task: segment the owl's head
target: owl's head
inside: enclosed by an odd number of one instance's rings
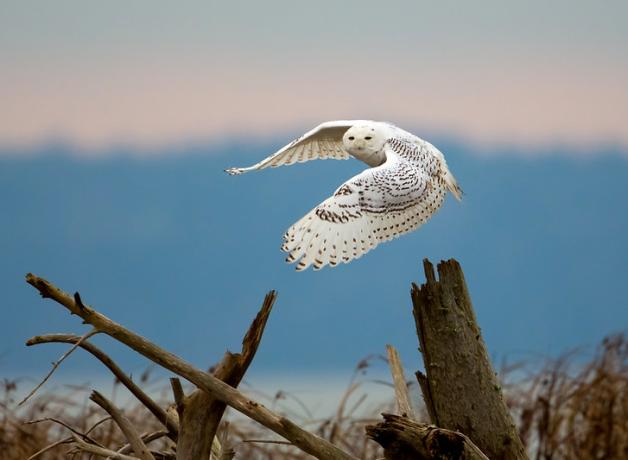
[[[372,166],[376,166],[382,163],[385,158],[382,150],[388,136],[386,130],[382,127],[375,123],[357,124],[348,129],[343,136],[343,144],[346,151],[355,157],[367,163]]]

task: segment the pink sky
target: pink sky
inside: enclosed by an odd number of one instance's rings
[[[601,143],[628,146],[628,35],[617,28],[611,7],[599,12],[591,4],[574,19],[564,21],[559,12],[532,31],[523,13],[491,10],[493,23],[473,10],[469,14],[424,10],[419,13],[452,22],[443,29],[425,21],[424,29],[406,31],[416,23],[399,18],[399,25],[363,38],[360,27],[333,22],[315,27],[284,26],[266,10],[265,27],[218,8],[197,11],[208,20],[197,22],[194,10],[173,12],[171,24],[165,5],[151,18],[131,13],[122,27],[114,7],[108,16],[101,11],[82,11],[86,25],[66,13],[80,14],[81,3],[68,1],[67,7],[36,15],[20,2],[8,7],[0,49],[0,145],[27,145],[58,137],[88,149],[122,143],[152,146],[242,135],[263,137],[300,131],[323,120],[355,118],[387,119],[404,126],[457,136],[478,144],[541,144],[566,143],[583,149]],[[337,11],[338,16],[352,17],[354,10]],[[225,14],[224,22],[216,20],[216,12]],[[358,22],[371,17],[359,11]],[[578,2],[563,4],[577,10]],[[278,8],[288,4],[270,3]]]

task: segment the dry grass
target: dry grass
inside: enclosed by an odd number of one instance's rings
[[[628,459],[628,342],[624,334],[606,338],[592,358],[583,363],[583,353],[569,353],[556,360],[548,361],[540,369],[538,363],[508,367],[504,375],[507,400],[532,459]],[[15,399],[18,387],[26,383],[6,380],[1,382],[0,423],[0,458],[8,460],[24,460],[49,444],[69,439],[69,427],[114,451],[124,444],[123,436],[101,409],[87,402],[88,389],[83,387],[67,388],[64,393],[42,394],[23,407],[17,407]],[[293,395],[281,391],[271,397],[255,396],[276,410],[288,412],[292,420],[332,441],[360,459],[374,459],[382,456],[378,445],[366,439],[363,426],[380,421],[379,412],[391,411],[392,407],[372,407],[367,410],[364,397],[359,396],[360,381],[357,377],[370,365],[366,360],[358,365],[355,374],[334,415],[321,419],[314,419]],[[239,416],[230,416],[230,423],[224,424],[220,434],[221,441],[237,451],[236,458],[280,460],[312,458],[283,443],[262,427]],[[141,406],[125,408],[125,412],[143,434],[157,431],[162,427]],[[68,445],[62,443],[37,458],[43,459],[68,458]],[[150,444],[151,448],[166,451],[171,442],[163,437]],[[30,425],[25,421],[47,419]],[[75,454],[76,459],[88,457]],[[169,403],[164,395],[164,406]]]
[[[54,443],[58,443],[55,447],[38,456],[37,459],[68,459],[70,435],[72,431],[80,436],[87,436],[104,446],[117,448],[125,444],[123,435],[107,414],[99,407],[87,400],[92,389],[85,385],[65,386],[53,392],[42,393],[23,406],[18,406],[17,389],[18,383],[5,380],[0,383],[3,396],[0,406],[0,460],[23,460]],[[141,432],[150,433],[164,429],[160,423],[140,404],[129,409],[125,407],[125,413]],[[164,437],[150,446],[163,449],[166,445],[166,441]],[[141,381],[148,384],[149,373],[141,376]],[[33,384],[29,382],[22,384],[29,389]],[[87,456],[75,455],[75,459],[88,458]]]
[[[582,366],[577,364],[578,352],[569,353],[556,360],[548,361],[544,368],[531,374],[524,380],[511,385],[507,388],[508,402],[517,421],[521,437],[533,459],[628,459],[628,343],[624,334],[605,338],[594,357]]]
[[[393,387],[389,382],[361,379],[374,360],[385,360],[384,356],[372,355],[359,362],[345,392],[340,396],[340,400],[334,414],[320,419],[311,416],[309,409],[293,395],[280,391],[272,399],[266,398],[273,409],[284,413],[303,427],[340,447],[344,450],[361,459],[369,460],[383,457],[382,448],[377,444],[367,439],[365,433],[365,426],[381,421],[381,412],[394,412]],[[246,419],[239,419],[231,422],[222,435],[228,445],[234,448],[241,459],[290,460],[312,459],[312,457],[283,442],[263,427]],[[363,387],[366,382],[385,385],[390,388],[391,399],[388,403],[370,406],[367,395],[363,391]],[[282,400],[289,401],[288,405],[279,405]]]

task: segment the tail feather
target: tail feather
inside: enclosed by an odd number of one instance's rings
[[[445,178],[446,184],[448,189],[454,196],[458,201],[462,201],[462,196],[464,193],[460,186],[458,185],[457,181],[451,172],[447,171]]]

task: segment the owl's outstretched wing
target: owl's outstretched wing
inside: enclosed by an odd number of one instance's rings
[[[304,270],[312,264],[316,270],[328,264],[332,266],[359,258],[382,242],[392,239],[417,228],[429,219],[442,204],[446,193],[446,186],[439,176],[399,156],[396,151],[402,144],[392,146],[389,142],[385,147],[387,159],[381,166],[368,169],[346,182],[331,196],[307,214],[286,232],[282,249],[288,253],[287,262],[298,262],[297,271]],[[413,148],[408,144],[404,144],[403,148]]]
[[[284,165],[289,165],[299,162],[303,162],[315,159],[349,159],[351,156],[343,149],[342,138],[347,129],[354,125],[356,121],[348,120],[332,121],[323,123],[285,146],[275,153],[256,164],[250,167],[242,168],[230,168],[225,171],[232,175],[236,175],[255,170]]]

